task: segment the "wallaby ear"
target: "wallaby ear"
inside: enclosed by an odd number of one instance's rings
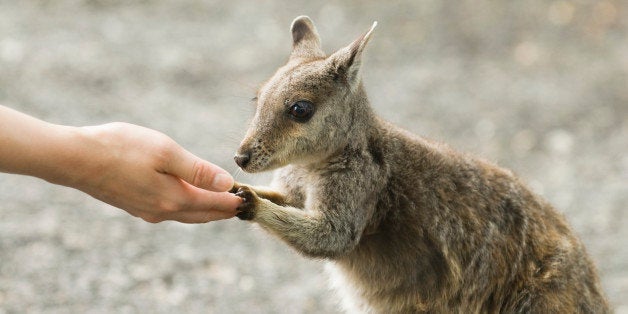
[[[335,71],[335,75],[352,86],[356,86],[359,81],[359,71],[360,69],[362,52],[369,41],[374,30],[378,23],[375,21],[367,32],[362,35],[349,45],[339,50],[329,57],[328,59],[331,64],[332,71]]]
[[[312,20],[307,16],[299,16],[292,22],[291,29],[293,40],[293,48],[289,59],[302,58],[324,58],[325,55],[321,48],[320,38]]]

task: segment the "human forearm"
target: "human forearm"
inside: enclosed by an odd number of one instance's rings
[[[233,185],[233,178],[222,169],[188,152],[167,136],[157,131],[126,123],[115,123],[85,127],[73,127],[50,124],[4,107],[0,106],[0,171],[35,176],[51,182],[76,188],[98,199],[125,210],[131,214],[152,222],[167,220],[196,223],[233,217],[241,199],[227,192]]]
[[[84,152],[79,151],[76,146],[85,141],[81,141],[81,135],[78,128],[52,124],[29,116],[6,107],[0,106],[0,171],[28,175],[38,177],[54,183],[69,185],[71,180],[68,169],[72,166],[72,172],[77,172],[81,165],[75,162]]]

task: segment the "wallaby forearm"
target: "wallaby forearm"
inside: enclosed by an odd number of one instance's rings
[[[257,188],[246,186],[238,186],[238,194],[253,204],[251,211],[242,208],[243,212],[238,217],[256,222],[286,242],[302,254],[314,257],[320,257],[333,258],[338,257],[350,251],[356,246],[365,227],[366,220],[354,219],[355,215],[350,213],[357,210],[345,204],[324,205],[320,203],[317,209],[306,208],[302,209],[290,206],[282,206],[262,196],[277,195],[277,193],[267,190],[261,190],[259,195]]]
[[[263,201],[254,219],[253,220],[276,235],[298,251],[305,255],[313,257],[323,257],[332,258],[337,257],[351,250],[357,243],[355,235],[355,230],[356,226],[352,226],[350,222],[344,223],[340,223],[331,219],[326,213],[307,211],[292,207],[285,207],[279,206],[269,201]]]

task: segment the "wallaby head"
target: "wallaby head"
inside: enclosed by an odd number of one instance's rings
[[[318,33],[312,21],[306,16],[300,16],[294,20],[291,27],[293,47],[287,64],[282,67],[259,89],[256,99],[256,113],[244,139],[237,152],[235,160],[242,169],[248,172],[257,172],[273,169],[292,163],[301,164],[321,161],[346,145],[351,138],[350,134],[356,123],[365,123],[359,116],[369,114],[368,103],[361,84],[360,67],[363,51],[377,22],[368,31],[347,46],[328,56],[322,50]]]

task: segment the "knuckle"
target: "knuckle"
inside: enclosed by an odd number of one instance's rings
[[[191,184],[195,186],[198,186],[202,179],[203,173],[202,164],[201,166],[197,160],[193,164],[192,169]]]
[[[146,215],[141,217],[145,222],[156,224],[164,221],[165,219],[162,218],[158,216],[154,215]]]
[[[156,157],[158,162],[163,165],[168,165],[172,160],[174,155],[172,147],[172,145],[162,142],[160,142],[156,144]]]
[[[109,126],[116,129],[125,129],[130,124],[123,122],[112,122],[107,124],[109,125]]]
[[[154,156],[157,163],[163,166],[167,166],[172,163],[177,153],[178,146],[171,139],[164,135],[164,138],[159,139],[155,141],[154,146]]]
[[[205,214],[199,221],[199,222],[204,223],[206,223],[214,220],[213,217],[213,215],[208,213],[209,214]]]
[[[171,213],[179,211],[183,208],[182,207],[181,205],[175,202],[171,201],[162,201],[158,203],[157,208],[160,212],[169,213]]]
[[[192,180],[191,184],[195,186],[201,186],[205,183],[210,182],[213,178],[213,174],[210,168],[204,163],[199,161],[195,161],[192,168]]]

